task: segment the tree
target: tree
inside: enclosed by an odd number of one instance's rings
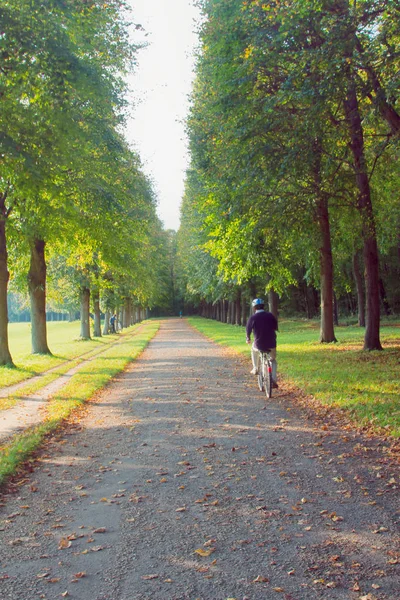
[[[60,226],[60,213],[73,228],[79,220],[79,208],[95,189],[101,188],[102,174],[92,166],[100,163],[98,154],[122,148],[116,129],[122,123],[125,87],[122,77],[131,66],[136,47],[130,42],[124,14],[125,6],[118,0],[113,0],[103,5],[89,1],[83,8],[71,0],[61,3],[49,0],[49,10],[43,11],[42,3],[22,0],[11,10],[8,2],[0,2],[1,31],[0,44],[3,55],[0,86],[7,89],[0,125],[0,141],[2,145],[3,168],[0,181],[4,190],[1,195],[4,227],[0,228],[0,267],[2,271],[0,297],[3,301],[4,325],[7,321],[4,304],[8,283],[5,221],[11,217],[21,223],[20,231],[27,235],[31,252],[29,279],[32,307],[32,342],[34,351],[47,352],[45,313],[45,270],[44,250],[46,243]],[[1,335],[0,363],[10,361],[6,337]],[[107,202],[103,202],[98,211],[108,210]]]
[[[201,194],[192,199],[202,212],[205,232],[212,238],[204,247],[217,258],[219,271],[232,280],[239,275],[259,273],[265,249],[267,253],[262,269],[271,286],[278,288],[286,267],[291,278],[301,264],[308,274],[319,256],[322,305],[321,318],[321,341],[334,341],[333,318],[333,255],[342,242],[331,235],[339,230],[338,224],[358,212],[351,236],[361,232],[366,270],[367,314],[365,349],[380,348],[379,335],[378,258],[376,224],[376,210],[373,206],[370,180],[382,156],[392,149],[397,132],[394,42],[399,36],[396,2],[360,2],[350,7],[347,0],[285,3],[241,2],[237,0],[208,0],[203,3],[205,17],[191,119],[189,123],[193,166],[201,183]],[[390,126],[390,132],[385,131],[382,117]],[[365,143],[365,126],[370,135]],[[351,246],[358,246],[354,236]]]

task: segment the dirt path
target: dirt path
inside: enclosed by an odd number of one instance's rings
[[[282,598],[289,600],[359,599],[398,600],[400,596],[399,557],[399,471],[379,442],[311,421],[283,390],[267,405],[242,361],[198,335],[182,320],[167,320],[141,357],[92,405],[86,417],[51,442],[39,465],[18,487],[18,491],[5,498],[0,514],[0,597],[15,600],[52,599],[68,597],[84,600],[260,600]]]

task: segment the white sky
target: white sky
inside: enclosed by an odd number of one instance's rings
[[[146,173],[151,176],[158,199],[160,217],[167,229],[179,229],[179,210],[184,188],[184,180],[188,157],[184,127],[184,122],[188,108],[188,96],[193,78],[193,50],[197,41],[195,32],[198,13],[191,0],[129,0],[133,10],[133,21],[143,26],[147,36],[139,32],[135,33],[135,41],[146,41],[150,45],[139,52],[137,73],[129,80],[133,93],[135,108],[126,133],[128,139],[138,151],[144,164]]]

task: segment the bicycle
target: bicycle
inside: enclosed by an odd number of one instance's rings
[[[270,356],[269,351],[259,351],[258,372],[258,383],[260,391],[265,391],[267,398],[271,398],[272,394],[273,385],[272,372],[272,360]]]

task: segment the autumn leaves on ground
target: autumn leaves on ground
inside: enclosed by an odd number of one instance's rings
[[[14,481],[1,503],[0,582],[2,597],[21,600],[70,597],[85,600],[218,600],[305,599],[398,600],[400,547],[398,534],[399,504],[399,466],[388,442],[378,436],[369,438],[328,412],[322,415],[304,407],[284,382],[272,400],[267,402],[249,372],[249,361],[203,337],[183,320],[163,320],[159,331],[141,356],[62,431],[52,436],[34,464]]]

